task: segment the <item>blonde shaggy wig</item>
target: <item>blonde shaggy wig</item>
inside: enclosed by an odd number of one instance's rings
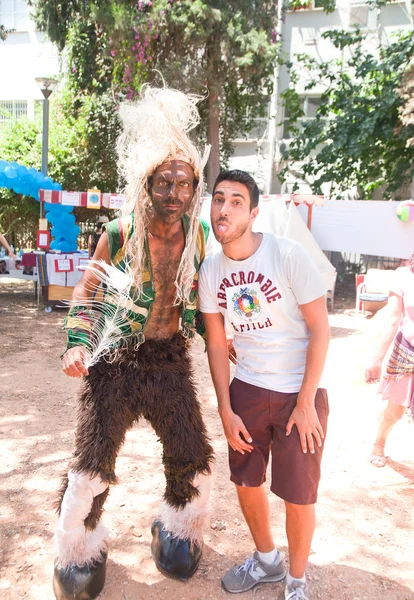
[[[148,190],[148,179],[160,165],[167,161],[181,159],[192,167],[198,183],[188,215],[190,219],[190,225],[175,282],[176,290],[175,305],[188,301],[195,271],[194,258],[204,188],[203,171],[209,155],[210,146],[206,146],[202,155],[187,135],[200,121],[197,104],[201,97],[166,88],[156,88],[143,86],[140,99],[136,102],[125,102],[121,104],[119,113],[123,128],[123,132],[118,141],[118,149],[120,173],[126,182],[125,190],[126,202],[123,211],[124,216],[134,212],[134,233],[129,242],[128,252],[133,270],[136,289],[141,295],[142,291],[142,274],[144,258],[145,230],[148,224],[148,216],[152,205]]]

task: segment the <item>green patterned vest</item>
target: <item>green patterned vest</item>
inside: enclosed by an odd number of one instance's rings
[[[133,343],[137,346],[145,342],[145,329],[150,317],[155,297],[155,292],[151,269],[150,255],[147,236],[145,236],[145,256],[142,274],[143,289],[140,295],[133,288],[130,293],[131,303],[125,316],[125,320],[122,328],[126,338],[133,335]],[[194,261],[195,271],[192,288],[188,302],[182,306],[181,315],[181,328],[185,337],[190,338],[194,337],[197,322],[197,330],[202,336],[204,333],[203,326],[199,311],[197,311],[198,283],[198,271],[205,257],[206,243],[209,232],[209,225],[201,220],[198,231]],[[104,227],[108,236],[110,259],[112,264],[121,270],[125,270],[128,243],[134,231],[134,214],[114,220]],[[65,321],[64,327],[68,332],[68,343],[67,348],[82,345],[90,349],[89,341],[93,327],[93,321],[90,317],[90,312],[82,305],[72,307]],[[105,305],[110,311],[110,306],[117,302],[105,293],[104,298]],[[183,215],[183,226],[186,235],[189,227],[189,216]]]

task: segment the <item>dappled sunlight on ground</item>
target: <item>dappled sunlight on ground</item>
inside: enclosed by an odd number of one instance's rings
[[[314,600],[414,600],[414,576],[412,564],[414,553],[413,516],[414,491],[413,424],[406,416],[392,433],[387,447],[388,463],[384,469],[374,468],[368,461],[381,402],[375,394],[375,387],[363,383],[363,369],[369,345],[369,321],[354,313],[343,311],[330,316],[333,336],[327,366],[327,377],[331,409],[318,507],[318,525],[313,542],[308,574]],[[54,311],[48,315],[38,308],[29,283],[17,288],[0,283],[0,333],[2,344],[0,379],[0,529],[0,597],[9,600],[52,600],[53,543],[52,536],[56,521],[54,500],[73,447],[78,381],[65,377],[60,370],[59,357],[64,346],[64,336],[60,328],[64,313]],[[156,569],[152,560],[150,526],[158,511],[164,490],[160,443],[149,425],[143,420],[129,431],[117,464],[118,485],[112,488],[105,507],[104,519],[111,533],[106,587],[99,598],[109,600],[216,600],[230,597],[220,588],[220,578],[226,570],[250,555],[253,546],[228,476],[227,445],[221,430],[203,342],[199,339],[193,347],[197,384],[208,429],[216,454],[211,503],[210,526],[206,532],[203,558],[196,576],[186,584],[164,578]],[[279,547],[286,551],[283,501],[269,493],[274,538]],[[284,585],[275,583],[261,586],[243,595],[243,600],[282,600]]]

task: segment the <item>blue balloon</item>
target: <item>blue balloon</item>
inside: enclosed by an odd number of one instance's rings
[[[62,241],[58,243],[58,249],[59,249],[64,253],[71,252],[73,247],[69,242],[66,241]]]
[[[62,213],[71,213],[73,209],[73,206],[63,205],[61,205],[60,204]]]
[[[62,218],[63,222],[69,227],[75,226],[76,220],[75,216],[71,213],[69,214],[64,214]]]
[[[42,184],[44,182],[45,178],[43,174],[44,173],[38,172],[34,175],[34,181],[37,183]]]
[[[15,193],[19,194],[23,193],[22,192],[23,185],[22,187],[22,180],[21,182],[20,178],[16,177],[13,182],[13,189]]]
[[[45,203],[44,205],[46,210],[51,213],[54,214],[59,214],[61,210],[61,205],[57,203]]]
[[[21,165],[19,165],[16,170],[17,170],[18,176],[20,177],[24,176],[27,172],[27,168],[25,166]]]
[[[10,162],[1,159],[0,164],[0,187],[5,187],[23,195],[32,196],[35,200],[39,201],[39,189],[62,191],[62,186],[33,167],[27,168],[23,165],[19,165],[16,161]],[[44,207],[46,218],[52,225],[52,235],[56,238],[52,242],[51,249],[59,249],[63,252],[71,252],[77,250],[77,238],[80,232],[80,228],[76,224],[75,216],[72,213],[74,207],[58,204],[44,203]]]
[[[17,176],[17,172],[15,168],[10,165],[6,167],[4,172],[7,178],[12,179],[16,178]]]

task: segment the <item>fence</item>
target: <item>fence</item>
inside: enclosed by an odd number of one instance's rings
[[[402,262],[400,258],[377,256],[355,253],[328,251],[324,251],[325,254],[336,269],[338,274],[351,273],[357,274],[360,273],[365,274],[367,270],[372,268],[379,269],[395,269],[399,267]]]

